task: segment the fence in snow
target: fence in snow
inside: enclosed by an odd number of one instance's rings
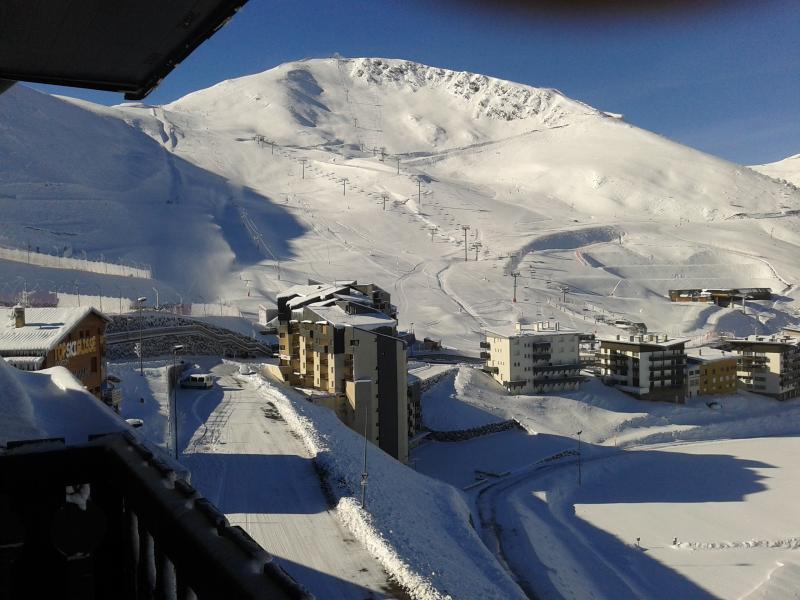
[[[100,260],[92,260],[85,258],[64,257],[25,249],[0,247],[0,259],[46,267],[77,270],[86,272],[151,279],[153,274],[150,265],[131,265]]]
[[[135,299],[117,296],[113,297],[83,294],[74,294],[55,292],[56,302],[57,307],[69,307],[92,306],[107,314],[125,314],[132,313],[138,310],[139,306]],[[211,304],[207,303],[162,304],[158,310],[166,314],[190,316],[229,316],[242,317],[241,311],[237,307],[224,301]],[[142,307],[147,311],[152,311],[154,306]]]

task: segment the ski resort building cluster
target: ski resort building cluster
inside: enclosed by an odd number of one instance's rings
[[[409,416],[419,413],[413,407],[409,411],[409,396],[407,392],[407,368],[405,343],[397,335],[396,309],[386,291],[372,284],[363,285],[354,282],[323,284],[315,282],[290,288],[277,296],[280,369],[283,379],[295,387],[311,390],[315,403],[327,406],[335,411],[340,420],[398,460],[406,461],[408,454]]]

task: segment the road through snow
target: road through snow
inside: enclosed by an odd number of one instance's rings
[[[218,394],[180,389],[178,403],[186,413],[181,415],[181,445],[185,447],[181,461],[189,467],[195,487],[218,506],[233,524],[240,525],[268,551],[273,554],[286,571],[307,587],[319,599],[354,599],[404,597],[402,593],[391,586],[383,569],[345,530],[329,507],[311,458],[300,440],[294,436],[273,406],[256,391],[250,382],[236,376],[231,365],[219,365],[211,371],[219,377],[216,384],[223,392],[221,401]],[[212,408],[208,418],[201,419]]]

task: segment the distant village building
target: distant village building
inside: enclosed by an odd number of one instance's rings
[[[510,392],[521,394],[577,390],[583,379],[580,374],[581,364],[579,352],[581,334],[573,331],[561,331],[558,322],[539,322],[525,327],[518,323],[513,331],[507,332],[486,330],[486,341],[481,342],[481,356],[485,361],[484,370]]]
[[[1,309],[5,314],[4,318],[0,317],[0,354],[8,363],[21,370],[36,371],[56,366],[64,366],[93,394],[100,399],[102,383],[105,377],[105,328],[110,319],[93,307],[71,308],[29,308],[18,305],[10,309]]]
[[[409,409],[412,413],[411,423],[415,422],[419,409],[408,405],[415,400],[407,393],[407,368],[405,343],[397,337],[396,307],[391,304],[389,294],[376,285],[353,282],[329,284],[311,283],[295,286],[277,295],[281,374],[293,386],[316,390],[315,402],[330,407],[344,423],[367,438],[393,457],[405,462],[408,456]]]
[[[737,387],[737,356],[733,353],[709,347],[686,350],[687,358],[687,398],[693,398],[697,396],[735,394]]]
[[[669,290],[669,297],[672,302],[691,302],[712,303],[722,306],[728,306],[733,303],[741,303],[751,300],[770,300],[772,295],[771,288],[731,288],[729,289],[681,289]]]
[[[782,400],[793,398],[800,395],[800,338],[793,334],[793,329],[789,329],[776,336],[753,335],[743,338],[725,340],[724,347],[737,355],[737,375],[740,388]]]
[[[600,338],[600,350],[597,356],[599,369],[604,382],[641,399],[683,402],[685,394],[685,369],[686,365],[685,340],[681,339],[669,340],[667,336],[654,334],[644,335],[621,335]]]

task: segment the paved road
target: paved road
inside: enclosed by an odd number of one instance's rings
[[[302,442],[296,438],[271,404],[254,389],[253,385],[237,375],[230,366],[220,365],[211,372],[220,377],[213,389],[208,391],[180,390],[178,400],[181,430],[178,437],[184,450],[182,460],[191,470],[193,483],[198,490],[217,504],[233,524],[240,525],[275,557],[292,576],[308,588],[319,599],[355,599],[403,597],[402,592],[391,587],[381,566],[352,538],[329,509],[312,461]]]

